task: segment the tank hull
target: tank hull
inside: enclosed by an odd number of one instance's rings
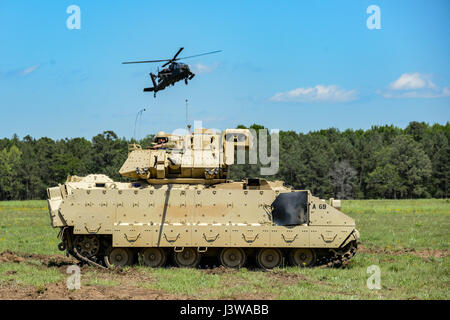
[[[268,183],[252,187],[243,182],[227,182],[210,186],[186,184],[166,184],[160,185],[121,183],[99,178],[91,180],[69,181],[58,187],[48,189],[50,218],[53,227],[62,229],[60,249],[64,250],[80,259],[107,266],[115,263],[108,262],[108,255],[113,251],[112,257],[128,255],[136,257],[137,253],[141,255],[158,256],[174,255],[176,264],[183,266],[190,266],[183,258],[180,264],[176,255],[196,256],[217,257],[220,263],[233,267],[232,257],[237,256],[239,261],[254,256],[261,267],[269,268],[273,265],[263,259],[269,257],[278,261],[280,255],[295,264],[312,265],[319,263],[339,263],[355,254],[359,236],[354,220],[323,200],[313,196],[309,191],[291,189]],[[285,206],[281,210],[294,212],[294,216],[287,217],[298,222],[281,221],[280,214],[274,211],[274,205],[281,194],[292,193],[301,197],[302,210],[293,211]],[[293,259],[292,255],[303,253],[303,259]],[[302,217],[295,215],[296,211],[301,212]],[[241,267],[244,263],[238,263],[236,267]]]

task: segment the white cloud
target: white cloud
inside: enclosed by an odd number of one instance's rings
[[[274,101],[289,102],[344,102],[351,101],[356,99],[356,90],[347,90],[339,88],[337,85],[331,85],[327,86],[319,85],[314,86],[316,87],[298,88],[287,92],[283,92],[275,94],[270,100]]]
[[[390,84],[390,89],[395,90],[410,90],[428,88],[436,88],[435,84],[429,79],[429,76],[418,73],[404,73],[396,80]]]
[[[30,74],[36,70],[40,65],[38,64],[36,65],[34,65],[25,69],[20,72],[20,75],[23,76]]]
[[[215,63],[211,65],[207,65],[199,63],[192,66],[193,72],[196,73],[200,74],[209,73],[215,70],[220,65],[217,63]]]
[[[429,75],[421,74],[416,72],[414,73],[404,73],[396,80],[389,85],[388,90],[383,91],[379,90],[377,93],[388,99],[393,98],[439,98],[450,97],[450,90],[448,87],[440,88],[433,83]]]
[[[418,91],[418,90],[402,92],[403,93],[393,92],[381,92],[381,95],[386,98],[439,98],[450,97],[450,88],[446,87],[441,90],[438,91],[434,90],[435,91],[426,90]]]
[[[20,68],[9,70],[2,72],[0,70],[0,77],[4,76],[5,78],[14,77],[23,77],[28,75],[32,73],[38,69],[41,65],[42,64],[38,64],[25,68]]]

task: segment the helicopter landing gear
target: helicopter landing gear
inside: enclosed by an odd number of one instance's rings
[[[184,81],[187,86],[188,84],[188,79],[186,77]]]

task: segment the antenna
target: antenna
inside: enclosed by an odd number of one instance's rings
[[[142,115],[142,113],[147,110],[144,108],[140,110],[139,110],[136,116],[134,127],[134,130],[133,139],[136,140],[135,134],[136,132],[136,127],[137,121],[140,115],[141,117]]]
[[[186,107],[186,125],[189,126],[188,121],[188,99],[185,99]]]

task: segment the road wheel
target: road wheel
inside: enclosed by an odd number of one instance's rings
[[[167,259],[167,255],[165,250],[161,248],[144,248],[140,253],[142,257],[144,265],[154,268],[161,267],[164,265]]]
[[[297,249],[291,249],[289,253],[289,259],[291,264],[295,266],[304,267],[309,267],[313,266],[316,262],[317,258],[317,256],[314,250],[313,249],[303,248],[299,248]]]
[[[133,253],[130,249],[126,248],[114,248],[110,247],[107,251],[105,255],[105,259],[104,260],[107,267],[111,267],[115,266],[120,267],[128,266],[132,264],[134,259]]]
[[[174,260],[176,264],[180,267],[194,268],[197,267],[200,261],[201,256],[200,255],[195,248],[184,248],[183,251],[179,252],[174,252]]]
[[[280,266],[282,262],[282,254],[280,250],[276,248],[263,248],[265,249],[260,249],[257,255],[257,263],[261,268],[266,269],[271,269]]]
[[[85,257],[90,258],[96,255],[99,251],[100,247],[100,243],[99,238],[95,235],[76,235],[74,241],[74,246],[78,252],[80,254]]]
[[[241,268],[244,264],[246,260],[246,255],[245,251],[241,248],[224,248],[221,252],[219,258],[222,265],[228,268],[237,268],[235,269]]]

